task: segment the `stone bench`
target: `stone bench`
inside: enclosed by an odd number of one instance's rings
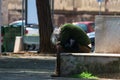
[[[102,53],[61,53],[60,58],[60,72],[61,76],[65,76],[79,73],[86,71],[96,74],[107,73],[120,73],[120,54],[112,54],[112,53],[110,54],[106,53],[108,54]]]

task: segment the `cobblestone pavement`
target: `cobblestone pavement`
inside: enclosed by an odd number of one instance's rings
[[[53,57],[49,57],[37,56],[33,57],[35,56],[26,56],[17,58],[9,57],[0,57],[0,80],[79,80],[81,79],[71,78],[55,77],[50,77],[50,75],[54,73],[55,63],[55,59],[57,58]],[[112,79],[99,79],[102,80],[114,80]],[[81,80],[83,80],[82,78]]]

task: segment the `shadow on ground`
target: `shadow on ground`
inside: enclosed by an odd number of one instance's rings
[[[53,70],[55,66],[55,59],[30,59],[16,58],[1,58],[0,61],[0,68],[7,69],[34,69],[38,70],[41,69],[39,70],[44,69],[42,70],[46,69]]]

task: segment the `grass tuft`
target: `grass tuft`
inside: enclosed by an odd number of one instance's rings
[[[91,74],[92,73],[85,72],[81,72],[83,73],[73,75],[70,77],[74,78],[78,78],[89,79],[98,79],[98,77]]]

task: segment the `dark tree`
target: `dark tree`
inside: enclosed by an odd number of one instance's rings
[[[53,26],[51,17],[51,13],[50,4],[49,0],[36,0],[37,11],[39,24],[39,28],[40,40],[40,53],[52,53],[54,50],[53,46],[50,40],[51,35],[53,30]]]

